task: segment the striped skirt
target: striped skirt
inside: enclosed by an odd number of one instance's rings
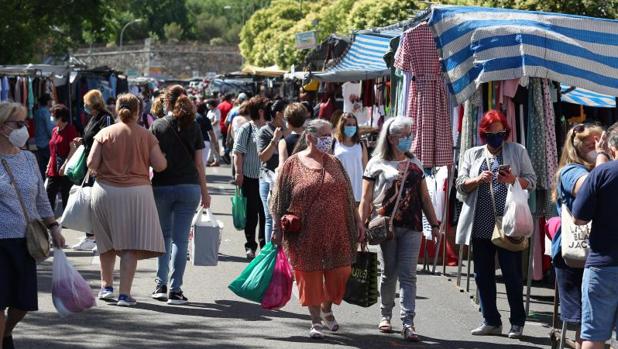
[[[91,195],[91,200],[93,231],[95,235],[98,251],[101,254],[111,251],[118,253],[128,250],[136,251],[138,259],[144,259],[158,257],[165,253],[164,241],[151,185],[127,187],[117,187],[96,182],[93,187]]]

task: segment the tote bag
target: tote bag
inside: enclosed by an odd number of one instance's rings
[[[563,204],[561,208],[561,244],[562,256],[565,262],[569,267],[576,268],[583,268],[589,253],[589,239],[591,228],[591,222],[585,225],[575,225],[573,217],[567,206]]]

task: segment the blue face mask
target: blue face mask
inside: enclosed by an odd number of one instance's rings
[[[410,136],[407,137],[404,137],[400,138],[397,146],[399,151],[404,152],[409,152],[412,144],[412,137]]]
[[[344,135],[349,138],[353,137],[357,132],[357,127],[355,126],[345,126],[344,129]]]
[[[91,108],[90,108],[86,106],[84,106],[84,110],[87,114],[92,115],[92,111]]]
[[[503,144],[506,134],[505,132],[501,132],[497,133],[487,133],[486,136],[487,143],[491,148],[495,149],[499,149]]]

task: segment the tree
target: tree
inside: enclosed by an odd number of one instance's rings
[[[163,28],[165,39],[171,42],[178,42],[182,37],[184,33],[183,29],[182,28],[178,23],[173,22],[171,23],[165,24]]]

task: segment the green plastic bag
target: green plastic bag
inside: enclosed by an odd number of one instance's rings
[[[270,284],[272,278],[278,251],[277,247],[270,242],[262,249],[260,253],[228,287],[231,290],[240,297],[259,303],[261,303],[264,295]]]
[[[65,172],[66,177],[73,183],[78,185],[82,183],[87,172],[87,158],[84,146],[83,145],[78,148],[69,161]]]
[[[243,195],[239,187],[236,187],[235,195],[231,198],[232,202],[232,211],[233,221],[234,227],[238,230],[244,230],[246,223],[246,207],[247,199]]]

